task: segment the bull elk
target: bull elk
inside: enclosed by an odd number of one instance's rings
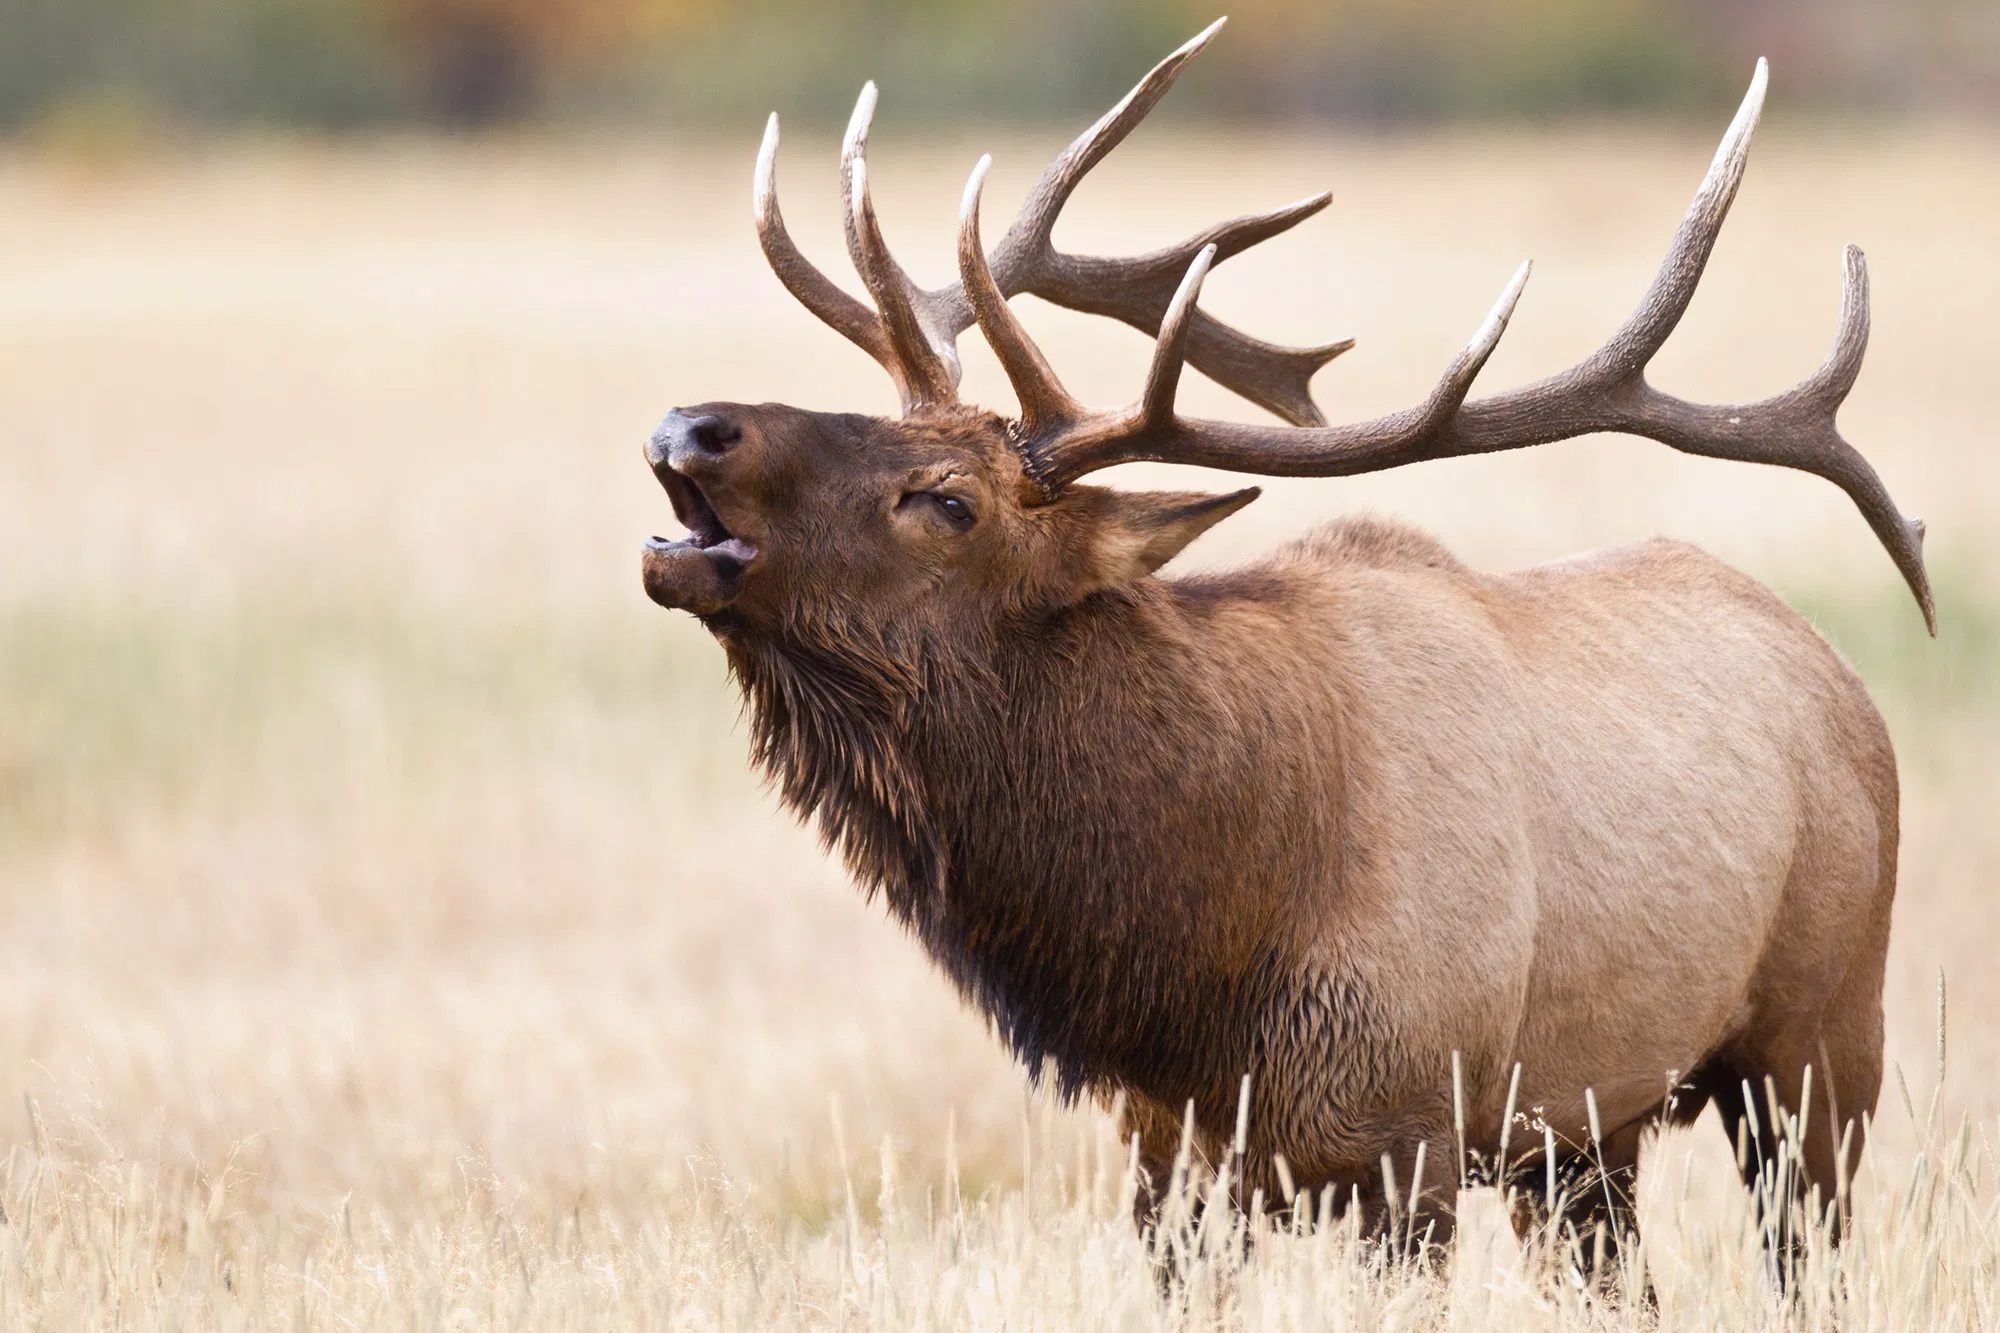
[[[1522,293],[1526,264],[1421,404],[1363,424],[1325,425],[1307,386],[1348,341],[1295,349],[1262,342],[1197,310],[1209,268],[1319,212],[1326,193],[1130,259],[1065,254],[1050,237],[1071,192],[1156,104],[1220,23],[1170,56],[1052,162],[992,251],[981,240],[982,159],[963,194],[955,284],[917,288],[885,245],[867,180],[873,85],[862,92],[840,159],[847,245],[873,308],[829,281],[793,244],[777,206],[773,115],[755,168],[756,233],[780,281],[804,306],[882,364],[902,396],[900,420],[717,401],[670,411],[644,450],[688,536],[645,544],[643,582],[654,602],[696,614],[721,645],[747,703],[755,761],[925,949],[1021,1061],[1068,1096],[1119,1097],[1147,1179],[1158,1185],[1191,1113],[1196,1148],[1220,1160],[1246,1072],[1251,1090],[1240,1188],[1332,1190],[1370,1226],[1451,1235],[1459,1146],[1493,1163],[1515,1108],[1538,1108],[1557,1159],[1501,1161],[1501,1175],[1589,1161],[1609,1178],[1560,1205],[1578,1235],[1627,1235],[1642,1134],[1716,1105],[1761,1198],[1791,1206],[1769,1180],[1785,1115],[1805,1136],[1786,1178],[1829,1201],[1856,1161],[1882,1073],[1882,979],[1896,872],[1899,786],[1889,736],[1861,681],[1808,623],[1757,582],[1691,546],[1662,539],[1499,576],[1474,571],[1418,530],[1348,517],[1233,572],[1160,578],[1162,565],[1258,494],[1135,493],[1080,484],[1088,473],[1140,459],[1291,477],[1347,475],[1612,431],[1648,437],[1688,453],[1806,470],[1843,487],[1891,555],[1934,629],[1921,535],[1834,424],[1864,355],[1869,307],[1862,254],[1849,247],[1839,333],[1826,363],[1796,387],[1754,404],[1706,406],[1660,392],[1644,373],[1687,307],[1741,178],[1768,77],[1762,62],[1655,279],[1627,324],[1581,363],[1522,389],[1466,400]],[[1024,292],[1157,335],[1149,371],[1131,407],[1093,411],[1068,394],[1007,302]],[[956,339],[976,322],[1018,396],[1017,420],[958,401]],[[1189,418],[1174,409],[1184,362],[1285,421],[1281,427]],[[1512,1141],[1542,1155],[1541,1131]]]

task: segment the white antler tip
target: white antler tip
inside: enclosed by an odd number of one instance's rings
[[[984,182],[992,162],[991,154],[984,154],[977,162],[969,178],[962,197],[960,216],[961,223],[970,225],[976,228]]]
[[[1190,264],[1164,316],[1161,328],[1162,342],[1177,340],[1180,335],[1180,330],[1198,300],[1201,288],[1218,252],[1217,246],[1212,243],[1203,247]]]
[[[1512,276],[1492,310],[1490,318],[1498,321],[1503,327],[1514,311],[1531,274],[1533,260],[1523,261]]]
[[[1746,94],[1746,103],[1753,107],[1753,116],[1760,111],[1768,88],[1769,78],[1769,64],[1767,59],[1760,56],[1757,61],[1749,89]]]
[[[1482,362],[1497,344],[1519,300],[1532,268],[1532,259],[1519,266],[1469,345],[1468,350]]]
[[[1183,63],[1197,53],[1207,45],[1229,20],[1226,15],[1217,19],[1169,55],[1157,68]]]
[[[1162,357],[1170,358],[1172,375],[1177,376],[1186,331],[1206,276],[1218,252],[1218,247],[1213,243],[1203,247],[1190,264],[1162,319],[1156,343],[1156,365],[1149,379],[1157,381],[1163,372]],[[1154,396],[1149,388],[1147,398]],[[1171,395],[1166,404],[1171,407]]]
[[[844,137],[843,150],[845,154],[851,154],[865,142],[877,101],[877,87],[871,79],[865,82],[858,98]]]
[[[1758,125],[1768,85],[1768,61],[1760,57],[1757,62],[1749,88],[1717,152],[1717,164],[1732,158],[1739,158],[1746,153],[1749,138]]]
[[[779,121],[777,113],[773,112],[769,117],[756,162],[753,185],[756,216],[760,220],[768,213],[774,194],[775,158],[779,143]]]

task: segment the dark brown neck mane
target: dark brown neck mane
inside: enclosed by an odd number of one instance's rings
[[[723,636],[749,708],[755,758],[793,809],[813,820],[871,897],[877,892],[1037,1078],[1050,1065],[1063,1096],[1130,1085],[1172,1102],[1232,1087],[1253,1058],[1244,1041],[1285,984],[1292,942],[1275,937],[1278,904],[1246,886],[1291,883],[1302,868],[1296,808],[1284,819],[1245,795],[1300,767],[1278,749],[1312,739],[1252,724],[1259,684],[1234,671],[1207,628],[1222,606],[1275,595],[1267,575],[1248,573],[1171,582],[1153,580],[1092,597],[1055,617],[1011,627],[983,642],[928,640],[899,646],[829,633]],[[1215,865],[1214,846],[1235,848],[1238,864]]]

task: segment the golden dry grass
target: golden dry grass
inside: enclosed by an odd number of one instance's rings
[[[742,143],[236,149],[108,174],[0,157],[0,1092],[7,1158],[0,1166],[0,1325],[1134,1327],[1635,1326],[1638,1307],[1594,1308],[1505,1240],[1494,1201],[1468,1195],[1468,1242],[1446,1276],[1381,1268],[1335,1227],[1196,1263],[1187,1305],[1162,1304],[1120,1204],[1122,1155],[1097,1114],[1043,1105],[917,954],[755,785],[713,646],[638,593],[637,539],[668,520],[636,445],[665,405],[716,396],[886,411],[881,374],[791,304],[762,267],[748,229],[749,136]],[[1804,374],[1831,336],[1841,242],[1868,247],[1878,290],[1875,348],[1843,422],[1931,531],[1945,637],[1934,645],[1845,499],[1816,479],[1685,459],[1646,443],[1599,440],[1349,482],[1288,483],[1202,544],[1195,562],[1241,559],[1330,514],[1368,504],[1424,522],[1475,562],[1500,567],[1665,531],[1700,541],[1808,603],[1876,684],[1904,755],[1907,833],[1888,1018],[1911,1103],[1892,1085],[1858,1197],[1861,1241],[1815,1267],[1790,1313],[1771,1294],[1721,1136],[1708,1123],[1654,1146],[1644,1204],[1661,1321],[1672,1326],[1974,1327],[1994,1322],[2000,1191],[1989,1135],[2000,1107],[2000,823],[1993,816],[2000,623],[2000,447],[1988,405],[1999,293],[2000,144],[1959,129],[1787,133],[1770,127],[1705,286],[1657,378],[1697,397],[1759,396]],[[1329,218],[1217,275],[1208,305],[1275,337],[1361,336],[1320,385],[1335,414],[1384,410],[1422,391],[1524,254],[1542,261],[1488,383],[1536,375],[1578,356],[1628,312],[1713,146],[1699,135],[1608,131],[1358,141],[1141,137],[1077,201],[1066,234],[1079,248],[1153,245],[1228,209],[1337,188]],[[876,150],[885,225],[919,276],[942,274],[961,173],[985,144],[917,142],[889,111]],[[1036,309],[1054,358],[1086,398],[1128,398],[1146,350],[1132,334]],[[781,170],[795,233],[830,264],[837,248],[829,142],[788,142]],[[1000,143],[996,213],[1054,144],[1038,136]],[[1937,1098],[1936,977],[1951,979],[1950,1065]],[[975,353],[971,388],[1004,404],[998,369]],[[1209,385],[1187,386],[1207,410],[1240,411]]]

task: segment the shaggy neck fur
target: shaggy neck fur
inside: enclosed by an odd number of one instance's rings
[[[1256,724],[1260,683],[1217,657],[1210,623],[1223,607],[1269,593],[1255,574],[1171,583],[1152,580],[1092,597],[1061,615],[984,639],[895,643],[828,632],[723,636],[751,718],[756,759],[794,809],[810,817],[871,896],[877,891],[1036,1077],[1051,1070],[1063,1095],[1130,1087],[1174,1105],[1195,1096],[1209,1117],[1232,1109],[1206,1106],[1254,1061],[1247,1038],[1284,983],[1289,943],[1274,934],[1283,910],[1252,887],[1286,882],[1298,869],[1298,813],[1283,821],[1244,796],[1298,765],[1299,736]],[[1215,865],[1215,847],[1231,847],[1240,864]]]

